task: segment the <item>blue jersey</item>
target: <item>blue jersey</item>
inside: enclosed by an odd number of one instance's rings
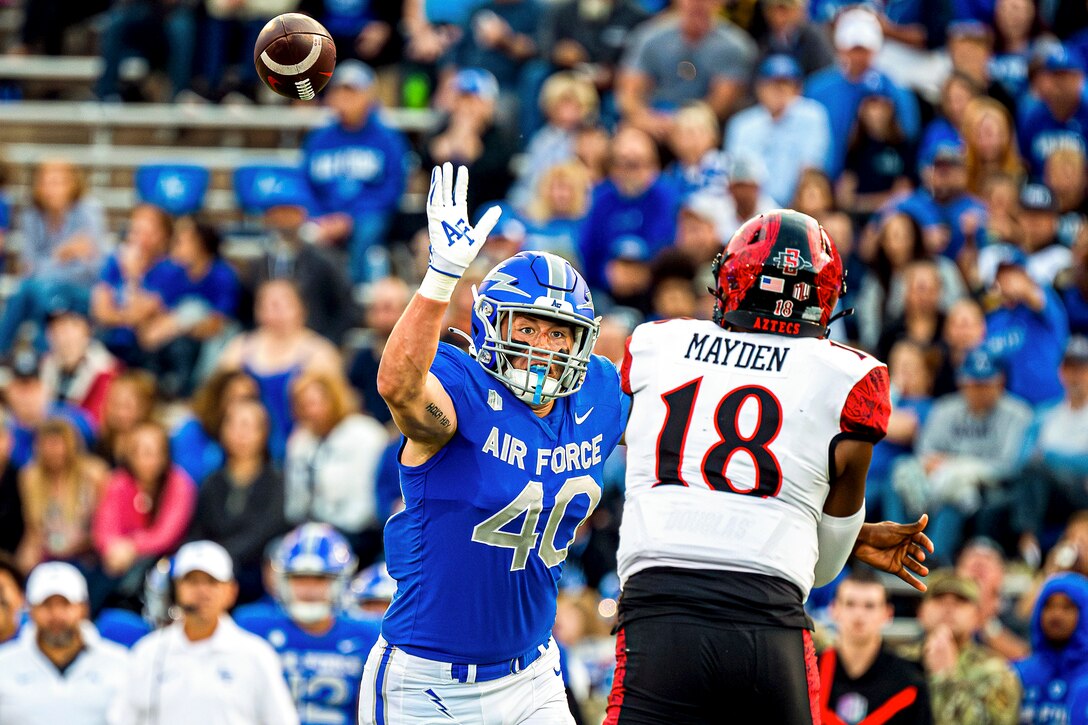
[[[453,438],[429,460],[418,467],[399,466],[406,508],[392,517],[385,528],[388,571],[399,586],[381,627],[385,639],[411,654],[433,660],[470,664],[490,664],[519,657],[548,641],[555,616],[558,582],[574,531],[600,499],[603,464],[623,434],[629,401],[621,392],[617,370],[605,358],[591,357],[584,386],[572,395],[557,399],[550,414],[541,419],[464,351],[441,343],[431,370],[453,400],[459,426]]]
[[[234,615],[235,622],[244,629],[265,639],[276,651],[283,666],[285,677],[297,708],[302,725],[345,725],[356,722],[358,707],[359,683],[365,661],[379,634],[378,622],[353,619],[341,614],[336,617],[333,627],[324,635],[312,635],[303,630],[277,605],[262,603],[239,608]]]
[[[1088,90],[1082,92],[1081,102],[1069,119],[1061,120],[1055,118],[1045,103],[1033,96],[1027,96],[1021,99],[1017,122],[1017,133],[1021,154],[1028,164],[1031,178],[1041,180],[1045,162],[1052,152],[1060,148],[1070,148],[1083,153],[1086,149],[1085,135],[1088,130]]]

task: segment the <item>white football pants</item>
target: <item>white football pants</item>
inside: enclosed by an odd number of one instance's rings
[[[560,669],[558,648],[553,639],[544,654],[520,672],[487,682],[465,683],[452,678],[449,665],[411,655],[391,645],[380,636],[369,655],[362,675],[359,718],[360,725],[444,724],[477,725],[572,725],[574,721],[569,709]]]

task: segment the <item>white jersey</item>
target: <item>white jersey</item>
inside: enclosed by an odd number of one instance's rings
[[[626,432],[627,456],[626,500],[620,534],[618,568],[622,583],[638,571],[656,566],[750,572],[783,578],[796,584],[807,598],[818,556],[817,528],[830,484],[830,459],[835,441],[846,437],[877,442],[885,435],[890,406],[887,368],[873,357],[828,340],[728,331],[709,321],[684,319],[640,325],[631,336],[621,372],[622,386],[634,398]]]

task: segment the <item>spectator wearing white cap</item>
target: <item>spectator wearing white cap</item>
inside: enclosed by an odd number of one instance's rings
[[[709,190],[693,195],[692,199],[705,196],[716,202],[716,225],[719,238],[723,240],[729,240],[739,227],[746,221],[754,216],[780,207],[779,203],[767,194],[763,187],[767,180],[768,170],[762,159],[752,152],[742,152],[730,159],[727,181],[720,190]]]
[[[837,178],[843,167],[849,133],[857,113],[857,109],[869,85],[865,81],[874,74],[881,74],[874,66],[874,61],[883,44],[883,33],[879,19],[870,11],[859,7],[843,12],[835,24],[834,41],[839,63],[809,76],[805,86],[805,95],[822,103],[827,110],[831,129],[831,148],[828,159],[827,172],[832,179]],[[908,138],[915,141],[919,133],[920,119],[917,101],[909,91],[892,83],[892,93],[897,117]]]
[[[830,126],[827,110],[817,101],[801,97],[802,69],[794,59],[787,55],[771,55],[759,65],[755,86],[757,104],[736,114],[730,121],[726,130],[725,150],[731,157],[746,151],[758,154],[765,162],[769,170],[765,190],[771,198],[786,201],[792,199],[801,173],[806,167],[824,170],[831,145]]]
[[[227,613],[238,594],[230,556],[224,548],[210,541],[195,541],[181,546],[173,561],[171,574],[180,620],[143,638],[133,649],[124,689],[109,711],[110,725],[142,723],[149,725],[297,725],[299,721],[274,651],[265,641],[240,629]]]
[[[124,649],[99,637],[94,627],[88,621],[87,584],[75,566],[60,562],[48,562],[35,567],[27,582],[26,596],[31,622],[16,639],[0,648],[0,723],[7,725],[57,725],[62,722],[83,725],[104,724],[110,703],[123,685],[128,656]]]

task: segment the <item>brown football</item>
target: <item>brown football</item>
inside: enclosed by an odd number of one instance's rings
[[[334,43],[329,33],[318,21],[299,13],[285,13],[270,20],[260,32],[254,50],[254,62],[260,77],[270,89],[280,95],[294,99],[313,100],[330,80],[336,63],[336,52]]]

